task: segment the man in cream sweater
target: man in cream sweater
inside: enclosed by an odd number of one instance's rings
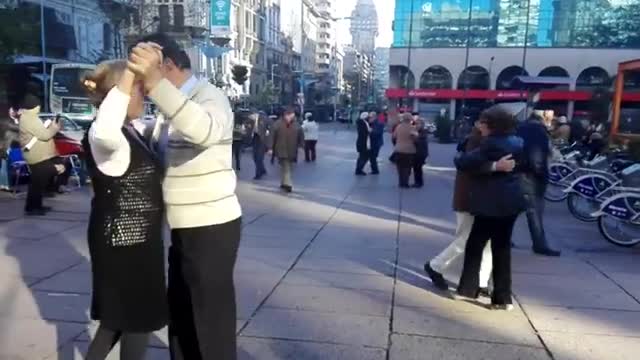
[[[166,164],[166,176],[163,186],[168,222],[171,229],[171,246],[169,254],[169,297],[171,316],[169,329],[171,357],[175,360],[222,359],[236,359],[236,311],[233,274],[241,233],[241,209],[235,193],[236,177],[231,165],[233,114],[228,100],[222,91],[205,81],[199,81],[191,72],[189,58],[176,42],[161,33],[145,37],[130,53],[129,68],[143,79],[147,95],[157,106],[161,114],[151,135],[151,143]]]

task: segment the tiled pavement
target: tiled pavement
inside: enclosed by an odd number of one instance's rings
[[[535,257],[528,249],[529,239],[525,223],[517,224],[513,265],[516,312],[496,313],[476,304],[454,301],[449,293],[437,292],[421,272],[422,264],[451,241],[455,224],[450,205],[453,173],[450,168],[453,146],[433,144],[425,189],[400,191],[395,186],[395,174],[383,155],[383,175],[353,178],[353,133],[333,130],[321,132],[318,164],[299,164],[295,172],[295,193],[283,196],[277,189],[277,167],[272,167],[267,180],[259,183],[251,181],[253,166],[246,154],[238,191],[244,210],[244,231],[236,273],[238,309],[239,359],[328,359],[367,360],[488,359],[635,360],[640,352],[640,249],[617,249],[604,241],[593,224],[583,224],[571,218],[563,204],[550,204],[546,217],[548,234],[564,251],[562,258]],[[0,195],[0,360],[80,359],[95,326],[88,318],[90,279],[85,234],[89,192],[80,191],[55,199],[51,205],[60,210],[43,219],[26,219],[21,216],[22,201],[5,194]],[[168,359],[166,331],[161,331],[153,338],[147,359]]]

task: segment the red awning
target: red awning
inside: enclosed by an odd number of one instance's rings
[[[471,89],[467,90],[459,89],[413,89],[391,88],[386,90],[386,97],[391,99],[402,98],[441,99],[464,99],[507,100],[523,100],[527,98],[527,92],[516,90],[483,90]],[[588,91],[575,91],[548,90],[540,92],[540,100],[573,101],[587,101],[591,99],[592,93]],[[640,92],[631,92],[623,94],[623,101],[640,102]]]

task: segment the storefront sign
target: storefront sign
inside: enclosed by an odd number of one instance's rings
[[[529,92],[516,90],[483,90],[471,89],[467,90],[461,89],[413,89],[391,88],[386,90],[386,97],[391,99],[404,98],[435,99],[474,99],[497,100],[525,100]],[[592,93],[588,91],[571,91],[548,90],[540,92],[540,100],[545,101],[587,101],[591,99]],[[640,102],[640,93],[636,92],[623,94],[623,101]]]
[[[231,0],[211,0],[211,37],[218,37],[227,36],[231,34],[231,28],[230,24],[231,14]]]

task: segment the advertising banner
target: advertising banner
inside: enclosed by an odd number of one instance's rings
[[[215,37],[228,36],[231,32],[231,26],[230,22],[231,18],[231,0],[211,0],[211,23],[210,25],[211,37]]]

